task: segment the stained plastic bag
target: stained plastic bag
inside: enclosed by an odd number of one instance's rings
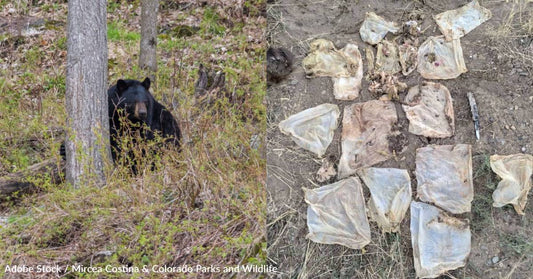
[[[409,75],[412,72],[417,68],[418,62],[418,49],[414,46],[410,44],[406,43],[405,43],[398,46],[399,57],[399,61],[402,69],[402,74],[405,76]]]
[[[347,44],[342,50],[337,50],[332,42],[324,39],[317,39],[310,44],[310,52],[302,62],[307,77],[332,77],[334,82],[334,94],[337,99],[344,100],[352,100],[358,97],[361,87],[361,83],[363,75],[363,71],[362,58],[357,46],[354,44]]]
[[[413,201],[411,204],[411,222],[410,227],[411,231],[413,251],[415,271],[418,278],[435,278],[447,271],[451,270],[464,266],[471,249],[471,234],[467,220],[463,220],[448,216],[444,212],[433,206],[428,204]]]
[[[365,210],[365,202],[361,184],[358,178],[354,177],[349,178],[329,185],[314,189],[303,188],[306,203],[308,204],[307,217],[307,223],[309,231],[307,238],[315,242],[325,244],[339,244],[354,249],[360,249],[369,243],[371,234],[369,225]]]
[[[441,31],[445,36],[448,41],[461,38],[475,28],[492,17],[491,11],[479,5],[478,1],[475,0],[462,7],[457,9],[444,12],[434,16],[434,18]]]
[[[415,162],[416,164],[417,192],[418,197],[423,201],[432,203],[452,213],[457,214],[470,212],[473,198],[472,161],[471,156],[471,146],[466,144],[458,144],[456,145],[430,145],[417,149]]]
[[[394,74],[399,72],[403,69],[400,64],[400,60],[398,50],[398,46],[393,42],[387,40],[383,40],[382,42],[378,44],[376,56],[375,69],[376,72],[380,72],[382,71],[389,74]]]
[[[368,202],[368,208],[371,219],[377,222],[383,232],[395,232],[399,230],[399,227],[411,202],[411,187],[410,178],[407,170],[391,168],[367,168],[357,171],[358,175],[369,189],[371,194],[371,198]]]
[[[502,178],[492,196],[494,201],[493,206],[496,207],[501,207],[507,204],[511,204],[514,206],[516,213],[523,215],[525,206],[526,206],[528,193],[531,188],[531,176],[533,172],[533,156],[528,154],[516,154],[506,156],[496,155],[490,156],[490,162],[491,168],[496,174]]]
[[[363,23],[360,29],[360,36],[363,41],[372,45],[378,44],[386,35],[388,32],[395,33],[401,28],[396,23],[387,21],[373,12],[367,12]]]
[[[316,154],[320,157],[325,153],[327,148],[333,139],[334,131],[338,125],[338,120],[340,113],[338,106],[333,104],[323,104],[293,115],[279,123],[279,127],[282,133],[290,135],[297,145]]]
[[[357,170],[364,167],[368,167],[386,160],[390,157],[390,152],[387,138],[391,131],[393,124],[397,122],[397,115],[394,103],[387,101],[373,100],[363,103],[356,103],[345,107],[343,118],[342,140],[341,144],[342,148],[342,154],[339,162],[338,171],[338,178],[344,178],[350,175],[355,174]]]
[[[425,79],[452,79],[457,77],[462,73],[467,72],[459,39],[447,42],[442,35],[437,37],[430,37],[419,47],[418,54],[418,71]]]
[[[436,138],[442,138],[451,137],[454,133],[455,124],[454,123],[454,114],[452,100],[450,93],[446,87],[438,83],[424,82],[422,84],[411,88],[405,98],[403,108],[409,121],[409,132],[427,137]]]

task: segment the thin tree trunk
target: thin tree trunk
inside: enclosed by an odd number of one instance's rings
[[[67,181],[76,188],[95,181],[99,186],[105,184],[104,165],[110,159],[107,88],[107,31],[106,0],[68,0],[68,7],[66,90],[67,127],[66,136],[66,175]]]
[[[142,69],[146,69],[150,71],[149,76],[152,80],[155,80],[155,74],[157,71],[156,48],[157,42],[157,18],[159,2],[158,0],[141,0],[141,39],[140,46],[139,67]]]

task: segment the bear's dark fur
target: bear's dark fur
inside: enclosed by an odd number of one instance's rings
[[[108,102],[111,150],[113,161],[116,162],[118,154],[121,153],[119,141],[122,136],[127,132],[135,132],[139,131],[142,138],[147,140],[151,140],[155,138],[154,133],[158,133],[165,138],[167,143],[170,143],[179,148],[180,144],[181,134],[177,121],[172,115],[163,105],[156,101],[149,91],[151,80],[148,78],[141,82],[136,80],[118,80],[116,85],[109,88],[108,93]],[[64,160],[67,157],[64,143],[61,146],[60,153]],[[136,172],[135,166],[132,166],[133,171]]]
[[[118,80],[116,85],[112,86],[108,91],[109,118],[110,132],[110,140],[113,159],[115,161],[120,150],[118,142],[124,130],[121,126],[125,124],[128,125],[128,131],[142,131],[141,136],[145,139],[150,140],[154,139],[154,133],[158,133],[168,141],[177,147],[180,145],[181,133],[177,122],[170,112],[163,105],[156,101],[149,91],[151,80],[147,78],[142,82],[135,80]],[[126,116],[129,123],[121,122],[121,115]],[[146,124],[147,130],[141,127]]]

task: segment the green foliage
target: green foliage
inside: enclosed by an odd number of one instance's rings
[[[109,41],[140,41],[140,33],[127,30],[121,24],[117,22],[109,22],[108,25],[107,35]]]

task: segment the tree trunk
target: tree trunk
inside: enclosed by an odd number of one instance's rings
[[[159,2],[158,0],[141,0],[141,38],[140,47],[139,66],[141,69],[145,69],[149,71],[149,77],[155,82],[155,74],[157,71],[156,48],[157,42],[157,18]]]
[[[104,166],[110,157],[107,87],[107,31],[106,0],[95,0],[91,1],[79,0],[68,0],[68,9],[67,50],[66,90],[67,127],[66,136],[66,178],[69,183],[76,188],[94,182],[98,185],[105,185]]]

